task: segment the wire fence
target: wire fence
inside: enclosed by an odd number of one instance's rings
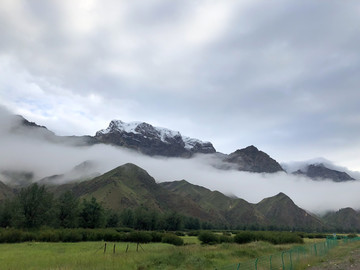
[[[255,259],[226,266],[215,268],[215,270],[282,270],[292,270],[301,263],[307,262],[311,257],[318,256],[322,256],[327,254],[329,250],[330,250],[338,245],[340,241],[343,241],[343,243],[348,243],[360,240],[360,237],[350,238],[346,237],[340,240],[336,238],[329,238],[325,241],[320,243],[306,245],[300,246],[295,247],[289,250],[266,256],[259,257]]]

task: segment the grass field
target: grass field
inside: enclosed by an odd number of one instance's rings
[[[317,270],[354,269],[360,269],[360,241],[355,241],[357,242],[347,243],[348,244],[341,243],[335,248],[329,251],[329,253],[324,256],[320,257],[314,257],[305,263],[299,265],[296,269],[302,270],[304,269]]]
[[[274,245],[264,242],[254,242],[246,245],[230,244],[221,244],[204,246],[200,245],[196,237],[185,237],[184,240],[187,245],[179,247],[167,244],[159,243],[142,244],[136,252],[137,245],[133,243],[108,243],[106,252],[104,255],[104,242],[55,243],[49,243],[29,242],[14,244],[0,244],[0,261],[1,269],[21,270],[26,269],[40,270],[45,269],[69,270],[80,269],[94,270],[101,269],[117,269],[142,270],[163,269],[167,270],[174,269],[213,269],[218,266],[230,264],[255,258],[263,255],[270,254],[289,249],[293,245]],[[115,244],[115,255],[112,251]]]

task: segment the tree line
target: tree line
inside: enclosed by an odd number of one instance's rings
[[[201,222],[198,218],[183,216],[178,213],[173,211],[165,213],[149,209],[145,206],[140,206],[134,209],[129,208],[121,211],[117,211],[106,209],[93,197],[90,199],[79,199],[70,191],[65,192],[56,198],[53,193],[48,192],[44,186],[35,183],[28,187],[21,189],[19,193],[12,199],[3,201],[0,205],[0,227],[22,228],[29,229],[44,227],[59,228],[94,228],[117,227],[126,227],[138,230],[162,230],[175,231],[185,229],[193,230],[206,229],[211,229],[215,226],[207,222]]]

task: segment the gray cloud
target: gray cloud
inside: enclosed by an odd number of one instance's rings
[[[358,50],[360,43],[359,3],[355,1],[260,1],[222,2],[196,1],[108,1],[106,5],[100,1],[16,1],[3,1],[0,5],[0,72],[5,75],[0,78],[0,103],[13,112],[22,114],[31,120],[47,126],[59,134],[93,134],[115,118],[127,121],[138,120],[178,130],[189,136],[212,141],[217,149],[228,153],[253,143],[280,161],[299,160],[323,156],[338,164],[359,170],[359,159],[354,151],[360,146],[359,133],[360,122],[358,103],[360,95],[357,89],[360,84],[358,73],[360,60]]]

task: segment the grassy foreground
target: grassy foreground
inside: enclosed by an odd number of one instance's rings
[[[329,253],[324,256],[320,257],[314,257],[307,261],[307,262],[297,266],[295,270],[305,270],[303,269],[316,270],[351,269],[360,269],[360,241],[349,243],[341,243],[335,248],[329,251]]]
[[[82,269],[92,270],[115,269],[143,270],[162,269],[168,270],[173,269],[213,269],[218,266],[235,263],[241,261],[246,261],[264,255],[275,253],[284,250],[290,249],[293,245],[274,245],[264,242],[255,242],[248,244],[241,245],[227,243],[215,245],[203,246],[199,245],[196,237],[188,237],[184,238],[186,245],[179,247],[162,243],[151,243],[141,245],[136,252],[137,245],[133,243],[112,243],[108,242],[106,253],[104,253],[104,242],[55,243],[49,243],[29,242],[14,244],[0,244],[0,255],[1,269],[21,270],[24,269],[34,269],[38,270],[45,269],[69,270]],[[115,253],[112,252],[115,244]]]

